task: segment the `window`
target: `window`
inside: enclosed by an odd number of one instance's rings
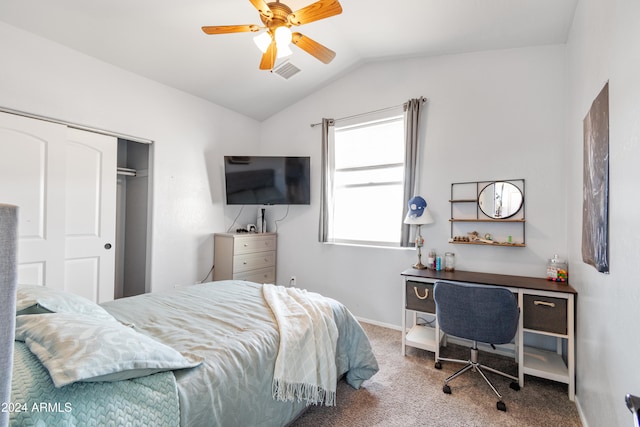
[[[336,124],[333,130],[333,186],[332,190],[333,202],[328,212],[329,220],[328,240],[335,242],[390,246],[399,246],[402,232],[404,163],[405,155],[404,128],[404,119],[402,111],[395,111],[386,117],[373,120],[369,117],[357,123]]]

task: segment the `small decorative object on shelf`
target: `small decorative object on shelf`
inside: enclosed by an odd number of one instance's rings
[[[555,254],[553,258],[549,259],[547,265],[547,272],[546,274],[547,280],[558,282],[568,282],[568,269],[566,261]]]

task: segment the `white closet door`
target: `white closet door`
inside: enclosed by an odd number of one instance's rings
[[[70,129],[62,125],[0,112],[0,202],[19,205],[18,283],[38,285],[67,290],[85,296],[94,301],[101,302],[113,299],[114,289],[114,249],[104,249],[107,243],[114,245],[115,231],[115,200],[117,139],[111,137]]]
[[[115,290],[115,251],[117,160],[117,139],[109,136],[69,128],[67,132],[66,148],[65,247],[65,289],[97,302],[113,301]]]
[[[67,127],[60,125],[10,114],[0,113],[0,201],[19,206],[18,229],[19,236],[18,249],[18,283],[47,286],[60,289],[64,289],[64,186],[54,184],[64,178],[65,160],[64,147]]]

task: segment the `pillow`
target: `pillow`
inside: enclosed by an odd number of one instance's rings
[[[188,359],[177,351],[151,338],[121,324],[114,319],[106,320],[78,313],[51,313],[49,314],[21,315],[16,317],[16,340],[25,342],[31,351],[48,370],[55,386],[59,387],[76,382],[116,381],[140,377],[163,371],[194,367],[200,364],[203,359],[197,356],[187,354]]]
[[[16,309],[17,315],[28,314],[38,314],[55,312],[76,313],[86,314],[98,318],[106,319],[110,320],[114,318],[105,310],[97,304],[84,297],[61,290],[34,285],[18,285],[17,290]]]

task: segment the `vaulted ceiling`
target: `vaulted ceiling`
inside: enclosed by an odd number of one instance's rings
[[[429,56],[487,50],[565,43],[578,0],[340,0],[343,10],[342,14],[301,26],[297,30],[336,52],[335,60],[326,65],[294,46],[288,61],[302,71],[287,79],[274,73],[257,69],[262,54],[253,43],[254,33],[205,35],[200,27],[212,25],[262,24],[257,11],[249,0],[1,0],[0,5],[0,21],[43,37],[103,61],[197,96],[261,121],[363,63],[411,56]],[[311,4],[315,0],[283,0],[293,11]]]

